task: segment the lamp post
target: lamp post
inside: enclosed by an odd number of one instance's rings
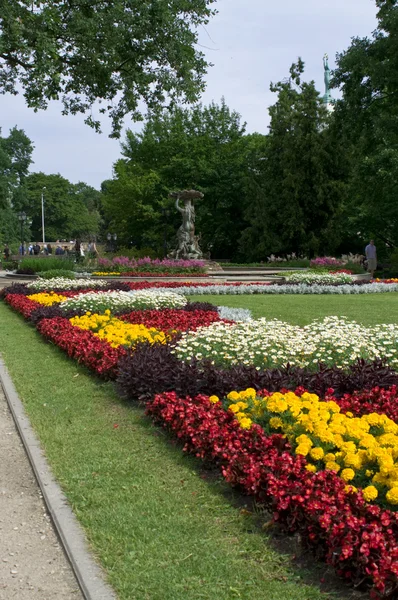
[[[116,243],[117,241],[117,234],[115,233],[109,233],[108,232],[107,237],[109,252],[115,252],[117,247]]]
[[[42,189],[41,200],[42,218],[42,228],[43,246],[45,243],[45,233],[44,214],[44,190],[46,190],[46,189],[45,185]]]
[[[24,222],[26,221],[27,217],[26,213],[22,211],[18,213],[18,219],[20,220],[21,228],[21,254],[23,257],[25,253],[24,244]]]

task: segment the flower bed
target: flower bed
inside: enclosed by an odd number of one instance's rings
[[[130,259],[127,257],[116,257],[111,260],[104,258],[98,260],[99,271],[103,273],[108,271],[113,273],[118,272],[122,275],[129,273],[135,274],[126,276],[170,276],[187,275],[191,276],[196,274],[201,276],[205,275],[205,263],[201,260],[193,260],[151,259],[147,257],[142,259]]]
[[[181,278],[188,277],[192,278],[199,277],[207,277],[207,273],[203,272],[190,271],[188,270],[181,272],[177,271],[177,272],[168,270],[164,271],[131,271],[127,270],[127,271],[116,272],[96,271],[91,274],[96,277],[112,276],[119,277],[134,277],[149,278],[153,277],[160,278]]]
[[[254,366],[258,368],[272,368],[289,364],[307,368],[316,367],[319,363],[344,369],[358,359],[374,360],[382,358],[393,368],[398,366],[398,325],[377,325],[373,327],[365,327],[344,318],[328,317],[320,321],[316,321],[304,327],[295,326],[276,320],[259,319],[254,321],[229,325],[222,323],[215,323],[205,328],[201,328],[183,335],[176,345],[175,352],[178,358],[188,362],[194,358],[201,360],[207,359],[220,366],[227,367],[241,364]]]
[[[25,286],[14,286],[2,294],[8,304],[37,326],[41,335],[102,378],[116,380],[122,395],[132,401],[146,400],[148,412],[155,422],[169,429],[188,451],[219,466],[226,480],[254,497],[273,513],[274,517],[287,531],[299,533],[303,540],[350,582],[370,584],[373,598],[396,598],[398,591],[398,480],[398,374],[393,369],[398,359],[398,326],[387,324],[368,329],[342,319],[329,318],[302,328],[263,319],[240,323],[222,322],[222,312],[204,303],[189,303],[176,288],[144,290],[109,290],[108,284],[100,289],[53,288],[47,287],[36,289]],[[224,286],[235,290],[244,286]]]
[[[66,311],[70,309],[82,309],[93,312],[102,313],[109,309],[113,312],[116,310],[125,312],[135,309],[143,309],[152,308],[154,309],[183,307],[187,302],[184,296],[169,291],[160,293],[156,291],[144,291],[131,292],[115,291],[80,294],[62,303],[61,308]]]
[[[285,274],[286,279],[290,283],[315,284],[327,285],[332,284],[350,284],[353,280],[352,276],[349,274],[339,272],[331,273],[325,272],[323,273],[307,271],[309,272],[298,272],[290,274]]]
[[[306,469],[307,461],[301,454],[294,456],[287,440],[278,435],[267,436],[258,424],[248,430],[242,429],[231,411],[225,411],[220,403],[213,404],[207,396],[179,398],[173,391],[155,397],[147,406],[147,411],[156,423],[168,429],[181,441],[184,450],[209,461],[214,461],[220,466],[223,476],[229,483],[242,489],[271,511],[275,520],[289,532],[298,532],[306,544],[312,548],[337,570],[339,575],[354,583],[372,581],[374,586],[371,593],[372,598],[395,598],[398,590],[398,514],[367,503],[360,492],[346,490],[346,484],[334,471],[328,470],[311,473]]]
[[[272,294],[276,295],[285,294],[312,295],[335,294],[358,294],[398,292],[398,283],[391,283],[387,285],[384,283],[368,283],[357,281],[349,284],[306,284],[302,283],[274,284],[239,284],[235,285],[221,284],[197,284],[173,285],[174,292],[187,295],[217,295],[266,294]],[[163,283],[158,289],[167,289]]]

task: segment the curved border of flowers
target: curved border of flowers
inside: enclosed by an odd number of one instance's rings
[[[200,458],[216,462],[226,480],[251,495],[273,512],[274,518],[288,533],[299,532],[303,540],[335,568],[337,574],[356,584],[364,580],[372,583],[371,598],[396,599],[398,591],[398,514],[365,502],[361,492],[346,493],[344,481],[331,471],[309,472],[305,469],[307,459],[292,454],[288,443],[281,435],[266,436],[261,427],[255,425],[249,430],[242,429],[232,413],[218,404],[212,404],[207,395],[180,397],[173,391],[156,394],[146,405],[147,412],[156,423],[168,429],[183,445],[183,450],[194,454]],[[65,317],[56,316],[52,318],[43,318],[36,323],[37,330],[48,340],[58,346],[71,357],[106,379],[116,379],[119,361],[128,354],[122,346],[116,349],[90,332],[74,328]],[[20,293],[3,293],[6,302],[28,320],[39,305]],[[340,401],[342,408],[360,414],[363,407],[359,394],[353,394],[353,402],[347,394]],[[369,401],[373,392],[362,394],[362,400]],[[373,401],[370,405],[376,410],[383,408]]]

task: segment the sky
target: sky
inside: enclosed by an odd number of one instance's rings
[[[199,29],[199,47],[213,65],[206,76],[207,88],[201,100],[205,105],[212,101],[219,102],[223,95],[228,106],[240,113],[248,131],[266,133],[269,122],[268,109],[277,98],[269,89],[270,84],[288,77],[290,65],[300,56],[306,64],[305,79],[315,81],[319,90],[324,93],[322,56],[328,52],[330,68],[334,67],[336,53],[344,51],[349,45],[352,37],[368,37],[376,26],[376,9],[374,0],[218,0],[215,6],[219,12],[207,25]],[[59,173],[74,183],[83,181],[99,189],[101,182],[111,177],[113,164],[120,156],[120,141],[108,138],[110,129],[108,121],[103,120],[103,134],[97,134],[83,122],[83,116],[61,116],[61,103],[53,102],[47,110],[36,113],[25,106],[23,96],[0,95],[0,125],[3,137],[15,125],[25,130],[35,147],[31,171],[42,171],[47,174]],[[128,123],[132,129],[138,130],[142,125]]]

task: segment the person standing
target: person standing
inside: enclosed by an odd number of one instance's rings
[[[7,262],[8,261],[10,256],[10,252],[8,244],[7,245],[6,243],[3,251],[4,258]]]
[[[372,279],[374,276],[374,272],[377,268],[377,253],[375,244],[373,239],[371,239],[369,244],[367,245],[365,249],[365,253],[367,261],[367,270],[371,273]]]

